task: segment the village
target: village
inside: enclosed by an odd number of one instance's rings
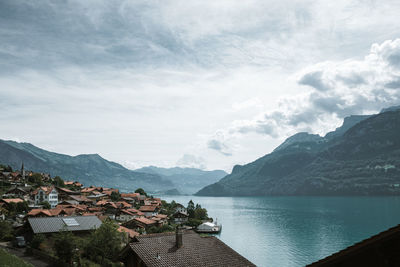
[[[148,195],[143,189],[139,188],[132,192],[121,192],[117,189],[94,186],[85,187],[77,181],[65,181],[57,176],[52,178],[49,174],[26,171],[22,163],[21,170],[13,170],[8,166],[0,165],[0,241],[10,241],[15,247],[26,247],[26,253],[30,253],[58,266],[122,266],[122,262],[127,266],[159,266],[146,263],[146,255],[140,256],[139,252],[154,254],[151,242],[149,249],[136,251],[132,244],[143,242],[156,238],[158,243],[164,241],[169,245],[172,237],[177,249],[186,241],[186,248],[192,242],[198,245],[203,241],[209,251],[203,249],[204,257],[219,257],[214,253],[219,249],[233,257],[244,261],[252,266],[248,261],[231,249],[226,250],[226,245],[215,237],[205,238],[194,231],[208,233],[217,232],[221,230],[219,225],[213,223],[213,219],[208,217],[207,210],[191,201],[185,206],[174,201],[168,203],[160,198]],[[170,261],[171,251],[165,251],[166,255],[162,259]],[[198,255],[198,247],[193,247],[194,254]],[[158,258],[163,253],[157,247]],[[183,250],[175,250],[175,254],[181,252]]]

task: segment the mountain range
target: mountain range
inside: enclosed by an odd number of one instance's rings
[[[159,190],[167,188],[173,188],[173,184],[169,181],[163,179],[160,175],[137,172],[126,169],[122,165],[106,160],[97,154],[88,154],[72,156],[46,151],[28,143],[20,143],[13,141],[0,140],[0,163],[10,165],[15,169],[19,169],[23,161],[25,169],[40,172],[48,173],[54,176],[59,176],[67,180],[76,180],[87,186],[92,185],[119,188],[122,190],[134,190],[139,187],[145,188],[147,190]]]
[[[123,191],[131,191],[141,187],[147,191],[152,193],[183,194],[192,194],[209,184],[214,183],[228,174],[223,171],[208,171],[192,168],[160,168],[152,166],[143,168],[136,170],[130,170],[117,163],[109,161],[96,154],[87,154],[71,156],[47,151],[28,143],[21,143],[13,141],[0,140],[0,163],[11,166],[15,169],[19,169],[23,162],[25,169],[37,172],[49,173],[53,176],[59,176],[67,180],[75,180],[80,182],[87,186],[92,185],[118,188]]]
[[[287,139],[271,153],[243,166],[235,165],[231,173],[219,181],[200,190],[196,195],[203,196],[243,196],[266,195],[392,195],[400,193],[400,106],[383,109],[378,115],[352,116],[345,118],[342,126],[324,136],[305,133],[299,133]]]
[[[182,194],[194,194],[202,188],[206,186],[215,183],[228,174],[225,171],[221,170],[206,171],[204,170],[193,168],[182,168],[178,167],[170,168],[162,168],[153,166],[149,166],[134,170],[138,172],[160,175],[164,180],[170,180],[175,186],[178,191],[171,191],[176,193],[179,192]]]

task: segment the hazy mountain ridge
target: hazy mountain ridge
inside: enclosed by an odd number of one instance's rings
[[[205,186],[216,182],[227,175],[226,171],[220,170],[207,171],[203,170],[194,168],[184,168],[178,167],[168,168],[164,168],[152,166],[142,168],[134,170],[136,171],[146,173],[155,174],[159,175],[165,179],[171,181],[179,192],[186,194],[191,194],[195,193],[199,190]]]
[[[290,137],[279,147],[271,153],[249,164],[234,167],[232,173],[214,184],[206,187],[199,191],[196,195],[219,196],[274,195],[377,195],[400,194],[400,111],[396,108],[390,108],[388,112],[383,111],[379,114],[371,116],[351,116],[344,121],[343,126],[323,137],[307,134],[301,134],[294,137]]]
[[[75,156],[71,156],[47,151],[28,143],[20,143],[13,141],[0,140],[0,163],[7,164],[18,170],[21,166],[22,161],[26,169],[41,172],[49,173],[53,176],[58,175],[65,179],[77,180],[86,185],[94,185],[120,188],[121,190],[128,189],[130,190],[142,187],[150,191],[172,189],[173,185],[170,181],[162,179],[161,175],[138,172],[126,169],[120,164],[106,160],[97,154],[84,154]]]

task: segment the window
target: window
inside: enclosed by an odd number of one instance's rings
[[[64,218],[62,219],[67,226],[79,226],[79,223],[74,219],[76,218]]]

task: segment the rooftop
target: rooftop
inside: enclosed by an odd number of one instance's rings
[[[203,237],[192,231],[185,231],[182,237],[183,246],[179,248],[176,247],[176,238],[175,233],[167,233],[144,235],[136,236],[133,242],[129,244],[122,254],[122,258],[130,254],[129,250],[133,251],[139,258],[143,260],[144,264],[149,267],[162,267],[166,266],[185,267],[183,266],[200,267],[212,266],[227,267],[239,266],[243,267],[256,266],[239,254],[217,238],[211,236]]]
[[[99,227],[103,223],[95,216],[72,216],[68,217],[50,217],[32,218],[28,218],[28,221],[32,229],[35,234],[40,233],[50,233],[59,232],[60,230],[77,231],[91,230]],[[68,222],[73,222],[72,224]]]

